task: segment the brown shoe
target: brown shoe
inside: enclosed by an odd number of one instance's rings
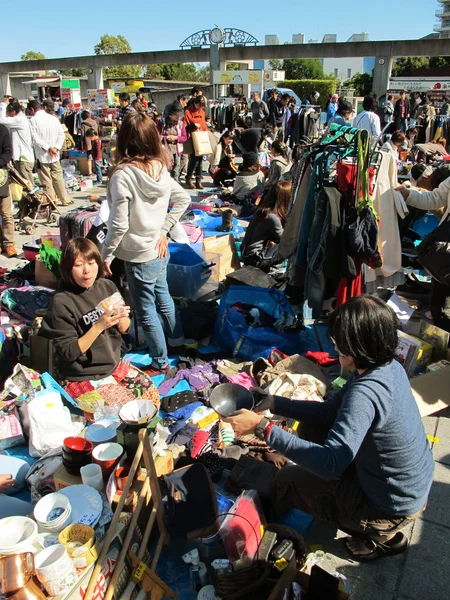
[[[188,178],[186,178],[187,189],[191,189],[192,190],[196,189],[196,186],[193,184],[192,179]]]
[[[13,244],[9,244],[4,246],[4,251],[8,258],[18,257],[18,253]]]
[[[200,178],[196,178],[196,183],[195,188],[200,189],[200,190],[204,189]]]

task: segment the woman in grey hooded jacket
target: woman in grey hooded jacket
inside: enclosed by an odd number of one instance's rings
[[[169,345],[174,348],[181,346],[184,342],[182,327],[172,299],[169,293],[167,281],[167,265],[169,261],[167,234],[184,213],[190,202],[190,196],[180,185],[171,178],[167,168],[166,158],[155,123],[144,113],[134,112],[126,118],[118,134],[114,168],[109,182],[107,196],[111,212],[106,239],[103,248],[102,255],[108,270],[110,261],[115,257],[124,260],[133,308],[143,329],[152,361],[150,370],[155,373],[168,371],[168,353],[165,334]],[[174,204],[169,213],[169,202]]]

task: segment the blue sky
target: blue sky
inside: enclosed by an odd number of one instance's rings
[[[245,2],[238,0],[191,2],[187,0],[172,0],[168,2],[136,2],[111,0],[107,2],[71,3],[66,1],[41,5],[29,0],[22,0],[17,10],[2,11],[2,49],[0,53],[0,62],[20,60],[20,55],[29,50],[41,51],[48,57],[61,57],[93,54],[93,47],[104,33],[125,35],[134,51],[175,49],[189,35],[199,30],[213,28],[215,23],[222,27],[233,27],[247,30],[263,43],[265,34],[277,34],[281,42],[290,41],[293,33],[305,32],[306,40],[313,38],[321,39],[325,33],[338,33],[338,41],[346,41],[352,33],[369,32],[370,40],[405,39],[416,39],[431,32],[436,21],[434,14],[439,5],[437,0],[379,0],[368,2],[361,0],[347,0],[341,3],[334,0],[297,0]]]

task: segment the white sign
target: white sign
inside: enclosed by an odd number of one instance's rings
[[[280,82],[285,80],[285,71],[277,70],[270,70],[264,72],[264,78],[265,82]]]
[[[414,77],[397,77],[395,78],[390,78],[389,90],[403,90],[421,92],[433,91],[440,92],[450,90],[450,77],[445,78],[421,77],[422,78]]]
[[[235,84],[262,84],[262,71],[250,70],[246,71],[215,71],[213,74],[213,83],[216,84],[228,85]]]

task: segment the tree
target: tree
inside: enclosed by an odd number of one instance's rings
[[[146,65],[143,76],[145,79],[154,80],[160,80],[164,79],[163,75],[162,74],[162,65],[158,64],[148,64],[150,65]]]
[[[319,59],[288,59],[283,61],[282,68],[285,72],[285,78],[288,80],[315,79],[324,79],[324,73],[322,63]]]
[[[399,77],[411,76],[414,70],[421,68],[428,68],[430,65],[430,60],[426,57],[403,57],[398,59],[393,63],[392,72],[392,76]]]
[[[431,57],[429,61],[429,66],[432,68],[441,68],[450,67],[450,57],[444,56],[438,56],[436,57]]]
[[[58,74],[62,76],[79,78],[77,77],[86,77],[87,75],[87,69],[85,68],[75,68],[71,69],[62,69],[58,71],[54,71]]]
[[[124,36],[120,35],[115,36],[108,34],[101,36],[99,43],[95,45],[94,50],[96,55],[126,54],[131,52],[131,46]],[[136,78],[140,76],[142,70],[140,66],[117,66],[105,68],[104,71],[105,77],[110,78]]]
[[[373,76],[368,73],[356,73],[354,76],[343,83],[343,87],[349,89],[355,89],[355,95],[360,96],[364,96],[372,91],[373,83]]]
[[[22,55],[21,56],[21,60],[24,61],[37,60],[41,60],[46,59],[45,55],[43,53],[36,51],[29,51]]]
[[[269,65],[270,69],[275,70],[282,70],[283,68],[283,63],[281,60],[277,59],[273,59],[269,60]]]

